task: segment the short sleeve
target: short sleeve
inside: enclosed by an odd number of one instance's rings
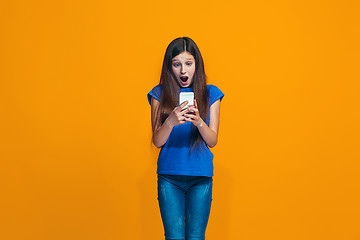
[[[148,101],[151,106],[151,99],[152,97],[157,100],[160,101],[161,91],[161,84],[160,84],[156,86],[147,94]]]
[[[210,106],[219,99],[220,99],[221,102],[222,100],[224,96],[224,95],[221,90],[217,87],[213,85],[208,85],[208,91],[210,99],[210,103],[209,106]]]

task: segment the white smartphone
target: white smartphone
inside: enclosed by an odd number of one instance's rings
[[[189,106],[194,105],[194,92],[180,92],[179,103],[180,106],[183,102],[187,100],[188,102],[188,104],[181,109],[183,109],[187,108]]]

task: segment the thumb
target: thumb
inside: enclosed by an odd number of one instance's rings
[[[187,100],[185,101],[179,105],[180,111],[184,106],[185,108],[186,104],[190,101]]]

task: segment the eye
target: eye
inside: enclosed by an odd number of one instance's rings
[[[174,63],[173,66],[176,67],[180,66],[180,64],[178,63]]]
[[[192,64],[192,62],[187,62],[186,64],[189,66],[193,65]]]

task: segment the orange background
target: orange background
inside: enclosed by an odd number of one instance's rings
[[[175,37],[188,36],[194,39],[203,54],[209,84],[217,85],[226,95],[222,102],[219,143],[213,150],[215,156],[214,197],[206,239],[281,240],[360,240],[359,95],[359,1],[299,1],[238,1],[234,0],[214,1],[25,1],[0,2],[1,37],[0,42],[1,53],[0,188],[0,239],[70,240],[164,239],[156,192],[156,163],[158,150],[151,144],[150,108],[145,95],[158,83],[165,48]]]

